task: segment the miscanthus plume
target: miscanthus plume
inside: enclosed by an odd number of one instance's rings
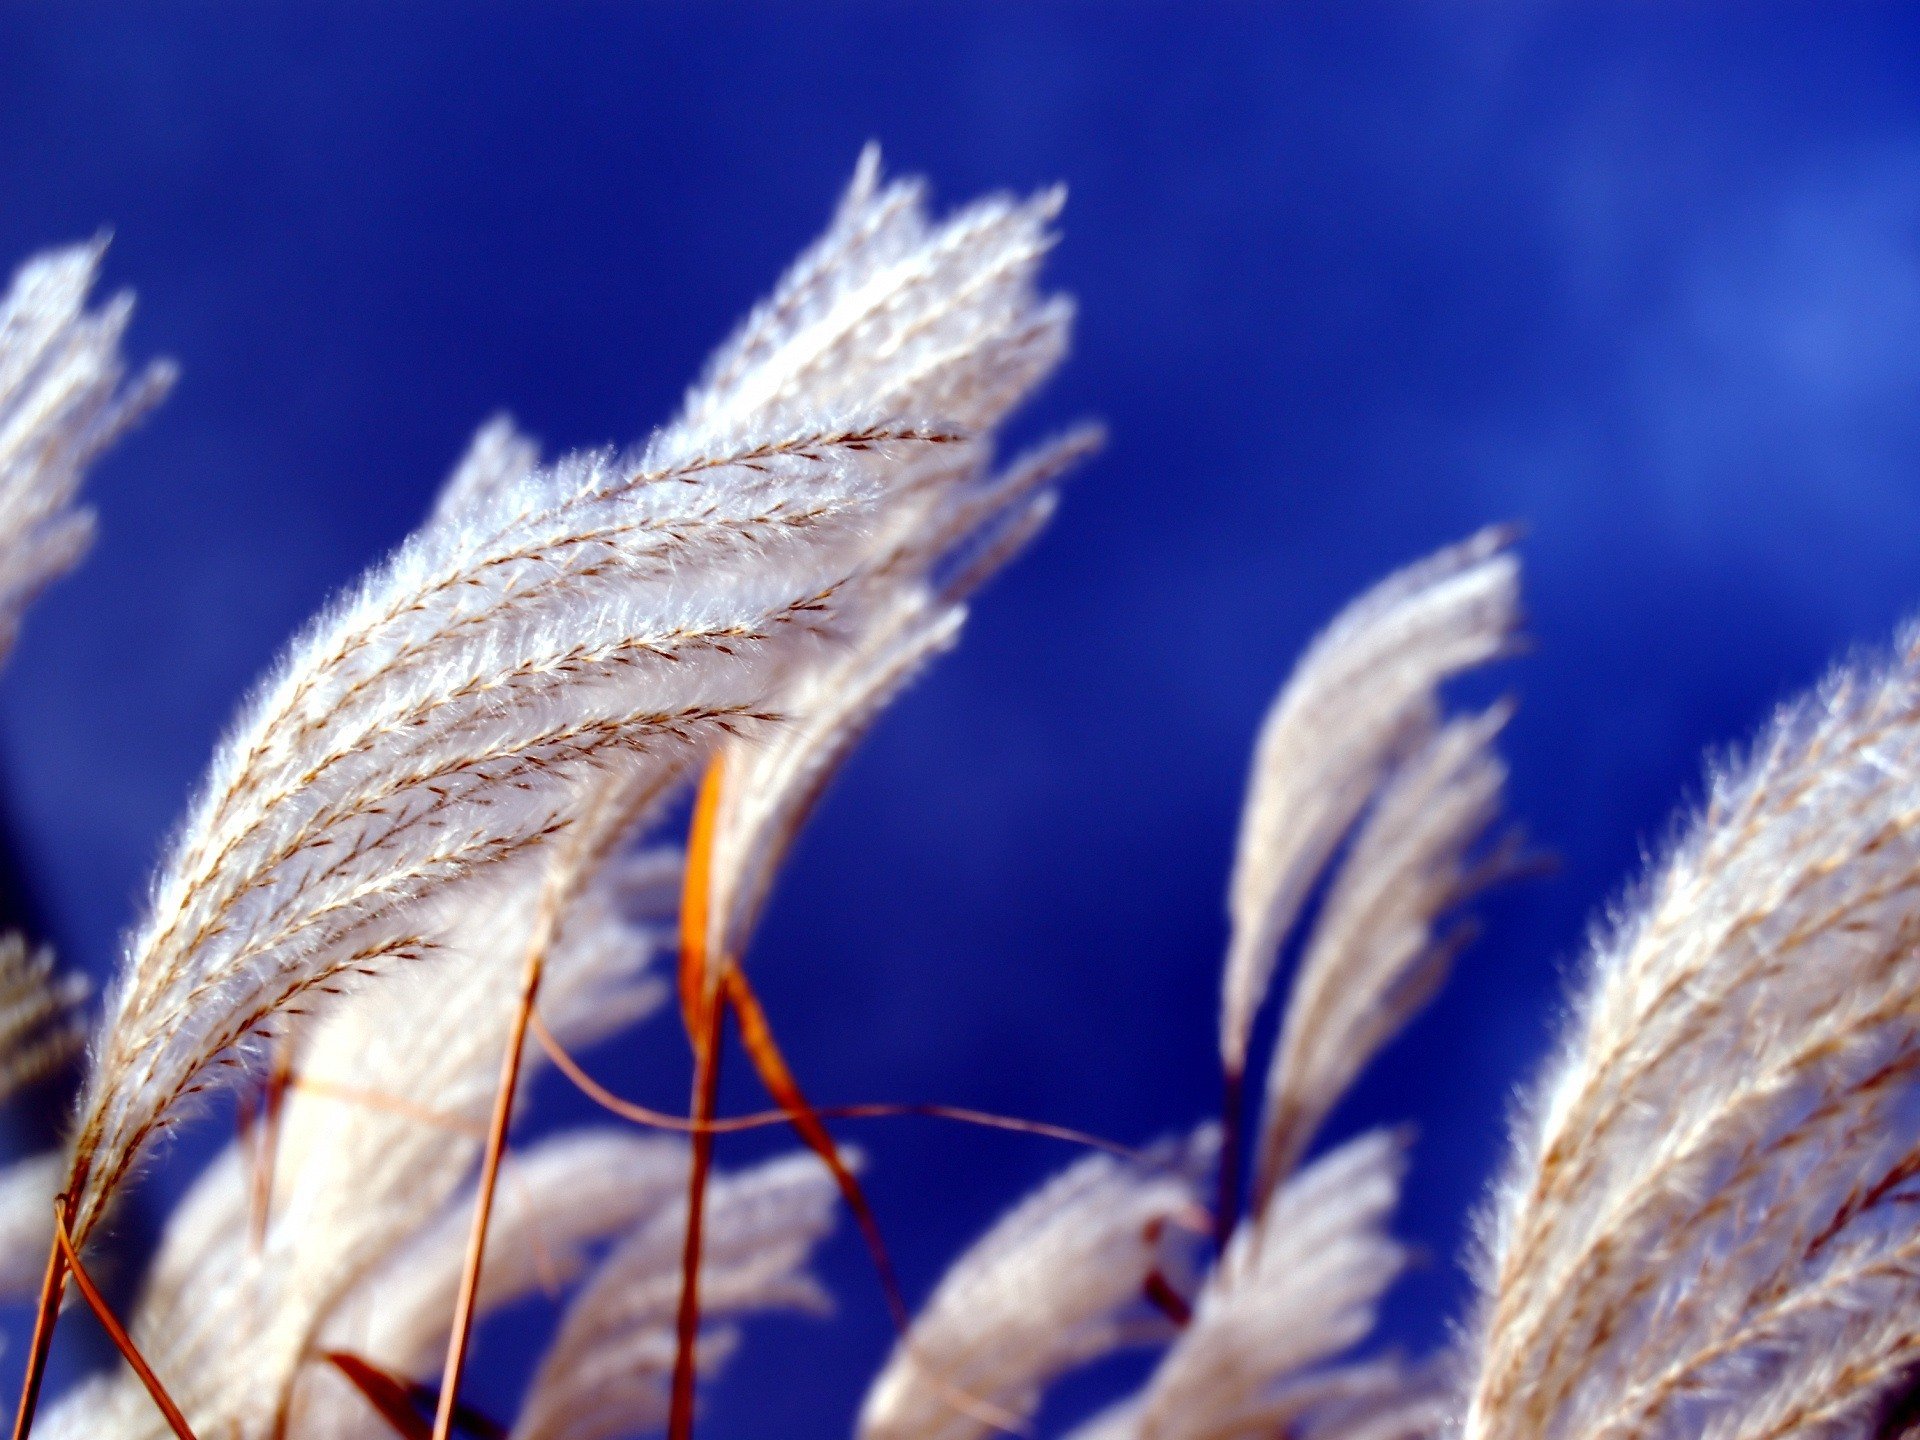
[[[0,1170],[0,1287],[42,1301],[19,1425],[43,1436],[591,1440],[694,1428],[695,1401],[766,1309],[828,1310],[809,1260],[846,1200],[895,1299],[902,1300],[852,1152],[805,1097],[746,978],[747,949],[792,841],[839,765],[904,686],[958,640],[970,600],[1054,515],[1061,478],[1100,441],[1086,426],[1001,465],[996,431],[1066,355],[1073,309],[1038,286],[1062,196],[990,197],[933,219],[919,181],[886,181],[869,151],[827,229],[715,356],[674,419],[634,447],[549,459],[504,416],[483,425],[416,533],[307,627],[243,707],[170,844],[87,1041],[85,991],[21,936],[0,937],[0,1092],[30,1087],[86,1054],[67,1145]],[[1416,1147],[1393,1129],[1330,1137],[1341,1097],[1434,993],[1472,935],[1466,909],[1521,853],[1502,815],[1509,702],[1459,707],[1449,682],[1514,651],[1522,622],[1512,533],[1490,528],[1412,563],[1360,594],[1308,647],[1259,728],[1232,877],[1218,1025],[1223,1112],[1167,1137],[1103,1137],[941,1106],[942,1118],[1036,1129],[1087,1148],[965,1250],[901,1325],[850,1428],[868,1440],[954,1440],[1033,1431],[1057,1379],[1125,1348],[1151,1353],[1136,1389],[1067,1429],[1080,1440],[1564,1440],[1906,1435],[1920,1409],[1920,636],[1842,668],[1713,774],[1706,806],[1603,925],[1559,1048],[1514,1121],[1513,1156],[1486,1206],[1476,1261],[1481,1297],[1443,1354],[1405,1358],[1370,1342],[1379,1302],[1409,1261],[1392,1222]],[[126,298],[89,309],[98,244],[29,261],[0,305],[0,645],[39,589],[81,556],[93,521],[76,500],[85,466],[166,390],[165,363],[126,378]],[[663,1044],[672,993],[704,1076],[729,1016],[801,1149],[745,1169],[712,1164],[724,1116],[664,1117],[599,1088],[570,1052],[617,1035]],[[197,1097],[225,1088],[247,1121],[176,1205],[123,1317],[91,1282],[114,1202]],[[478,1416],[457,1393],[471,1323],[539,1291],[564,1301],[516,1418]],[[37,1407],[42,1358],[71,1283],[128,1358]],[[550,1061],[610,1113],[600,1123],[525,1137],[511,1129],[531,1076]],[[698,784],[686,852],[666,831]],[[1267,1006],[1279,1011],[1270,1055],[1252,1044]]]

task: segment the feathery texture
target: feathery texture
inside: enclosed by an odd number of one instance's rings
[[[1267,1077],[1265,1112],[1256,1163],[1255,1204],[1261,1206],[1296,1164],[1315,1132],[1370,1059],[1434,995],[1461,934],[1435,939],[1435,918],[1453,909],[1497,868],[1497,862],[1470,863],[1468,852],[1499,812],[1506,768],[1491,747],[1510,712],[1501,706],[1438,726],[1424,717],[1411,723],[1405,757],[1392,768],[1335,874],[1289,993],[1280,1037]]]
[[[1171,1327],[1145,1307],[1146,1282],[1163,1265],[1179,1266],[1179,1234],[1193,1235],[1205,1225],[1198,1190],[1216,1147],[1211,1130],[1191,1140],[1162,1146],[1140,1162],[1093,1154],[1069,1168],[1004,1216],[950,1268],[867,1393],[857,1433],[865,1440],[970,1440],[1029,1420],[1046,1385],[1065,1371],[1127,1344],[1165,1338]]]
[[[1035,294],[1034,274],[1054,239],[1048,227],[1061,202],[1055,191],[1026,202],[989,196],[935,225],[924,214],[922,182],[880,183],[878,151],[870,146],[830,227],[721,351],[687,404],[677,434],[704,443],[746,412],[775,427],[791,423],[796,406],[845,406],[931,418],[983,436],[1056,367],[1067,347],[1072,310],[1066,299]],[[739,957],[792,837],[832,773],[886,705],[929,659],[952,644],[964,618],[963,600],[1024,546],[1052,514],[1058,477],[1100,443],[1099,431],[1083,426],[990,477],[986,448],[930,456],[913,504],[895,504],[874,531],[868,599],[845,629],[846,646],[797,671],[778,703],[788,725],[728,746],[728,777],[716,819],[706,954],[715,961]]]
[[[1252,1022],[1272,978],[1280,946],[1329,859],[1369,801],[1387,768],[1433,723],[1438,685],[1457,672],[1491,660],[1511,648],[1517,613],[1517,564],[1506,550],[1507,532],[1488,530],[1391,575],[1348,606],[1308,648],[1264,720],[1257,743],[1230,889],[1232,936],[1224,974],[1220,1040],[1223,1063],[1231,1074],[1243,1073]]]
[[[1236,859],[1233,942],[1227,959],[1222,1049],[1231,1070],[1245,1063],[1247,1030],[1270,981],[1276,952],[1317,882],[1326,887],[1288,996],[1269,1072],[1250,1214],[1201,1288],[1193,1314],[1142,1391],[1082,1425],[1074,1440],[1207,1440],[1249,1435],[1418,1437],[1439,1433],[1452,1397],[1429,1374],[1386,1361],[1329,1364],[1370,1332],[1376,1301],[1403,1266],[1403,1253],[1385,1232],[1399,1190],[1403,1145],[1385,1132],[1361,1136],[1298,1174],[1294,1171],[1331,1111],[1373,1056],[1434,993],[1461,935],[1437,935],[1438,921],[1502,867],[1504,853],[1476,857],[1475,846],[1499,810],[1506,770],[1493,748],[1510,707],[1443,720],[1437,686],[1460,669],[1495,657],[1511,645],[1518,603],[1518,570],[1503,531],[1489,530],[1391,575],[1344,610],[1303,656],[1263,725]]]
[[[665,1420],[675,1345],[675,1321],[686,1210],[683,1198],[639,1227],[602,1262],[570,1306],[538,1371],[513,1432],[514,1440],[610,1440],[656,1427]],[[814,1247],[830,1228],[837,1189],[830,1174],[813,1156],[789,1156],[714,1181],[706,1197],[707,1226],[700,1281],[703,1314],[709,1321],[767,1309],[824,1310],[828,1299],[804,1268]],[[703,1364],[714,1363],[733,1347],[734,1330],[710,1325],[699,1344]]]
[[[915,184],[878,188],[877,156],[868,154],[834,224],[716,358],[679,419],[632,460],[587,456],[508,480],[531,451],[503,425],[486,430],[429,524],[300,641],[230,737],[162,872],[147,920],[133,939],[84,1099],[74,1173],[81,1238],[138,1153],[219,1058],[232,1058],[290,1007],[354,976],[441,951],[477,880],[500,891],[537,883],[534,856],[610,784],[642,793],[672,785],[717,741],[777,720],[785,681],[834,631],[853,636],[894,611],[905,584],[994,541],[1006,496],[979,485],[992,424],[1059,359],[1070,307],[1034,299],[1032,280],[1058,199],[982,201],[939,226],[924,220]]]
[[[169,389],[175,373],[169,362],[155,362],[127,385],[119,345],[132,311],[132,296],[122,293],[92,312],[85,308],[106,246],[104,240],[39,254],[20,268],[0,304],[0,656],[13,646],[23,611],[40,590],[75,564],[92,540],[93,513],[74,504],[85,466]]]
[[[475,434],[465,455],[441,487],[428,523],[435,525],[457,526],[463,516],[484,512],[489,508],[511,503],[512,490],[539,468],[541,458],[539,444],[519,432],[509,416],[499,414],[483,424]]]
[[[1920,1243],[1912,1223],[1920,1187],[1920,789],[1920,635],[1910,634],[1893,660],[1842,667],[1814,694],[1783,709],[1747,759],[1714,775],[1707,805],[1656,873],[1596,941],[1591,975],[1563,1044],[1518,1131],[1515,1162],[1488,1227],[1478,1370],[1464,1427],[1468,1438],[1870,1436],[1920,1355]]]
[[[320,1422],[305,1423],[305,1378],[314,1377],[314,1408],[324,1414],[340,1408],[338,1396],[312,1362],[322,1333],[379,1307],[383,1264],[441,1217],[474,1170],[515,997],[515,979],[535,920],[525,892],[514,890],[505,907],[479,907],[451,932],[451,962],[415,967],[346,997],[305,1037],[296,1052],[296,1080],[280,1119],[269,1227],[257,1251],[248,1243],[253,1190],[249,1147],[236,1143],[198,1182],[170,1223],[129,1328],[188,1416],[204,1434],[264,1436],[291,1413],[294,1433],[319,1433]],[[658,1004],[663,990],[643,973],[656,945],[651,920],[670,896],[677,863],[653,852],[614,860],[595,876],[569,908],[549,958],[542,1013],[566,1044],[585,1045],[640,1018]],[[91,1417],[97,1434],[164,1436],[163,1423],[129,1375],[88,1403],[112,1407]]]
[[[836,770],[886,707],[925,665],[956,643],[967,613],[961,599],[1011,559],[1051,516],[1055,499],[1051,484],[1065,469],[1099,444],[1098,431],[1077,430],[1025,458],[984,492],[966,495],[961,503],[983,514],[981,524],[998,526],[991,542],[976,542],[968,562],[949,575],[902,573],[893,594],[872,613],[845,651],[801,671],[779,702],[788,722],[766,741],[733,743],[727,750],[729,768],[715,823],[707,956],[737,958],[742,954],[792,840]],[[924,566],[943,557],[921,555],[914,563]]]
[[[356,976],[445,949],[447,929],[474,903],[465,882],[488,875],[500,891],[525,883],[530,860],[583,813],[596,786],[665,787],[719,734],[763,718],[777,672],[830,612],[854,555],[848,546],[896,449],[941,443],[886,428],[766,441],[712,462],[653,454],[620,467],[598,458],[561,464],[524,488],[538,499],[423,531],[302,643],[229,742],[173,854],[114,994],[83,1108],[76,1162],[81,1236],[140,1149],[217,1060],[268,1027],[282,1011]]]
[[[587,1247],[651,1218],[679,1198],[686,1184],[687,1150],[682,1140],[602,1127],[553,1135],[508,1158],[502,1168],[478,1306],[487,1312],[541,1289],[552,1291],[577,1279],[587,1261]],[[324,1348],[349,1350],[414,1381],[435,1378],[441,1362],[470,1226],[470,1196],[463,1194],[408,1246],[360,1283],[348,1308],[328,1323]]]
[[[1364,1338],[1372,1328],[1376,1302],[1404,1265],[1404,1251],[1386,1235],[1384,1226],[1396,1203],[1403,1164],[1401,1143],[1389,1133],[1373,1132],[1348,1143],[1309,1166],[1277,1191],[1264,1211],[1239,1229],[1197,1298],[1192,1318],[1156,1369],[1124,1433],[1110,1416],[1113,1440],[1123,1434],[1145,1440],[1223,1440],[1235,1436],[1290,1433],[1318,1407],[1352,1403],[1359,1395],[1397,1394],[1403,1383],[1396,1367],[1382,1364],[1315,1370]]]

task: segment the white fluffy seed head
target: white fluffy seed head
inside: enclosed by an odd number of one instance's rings
[[[1005,1215],[950,1268],[867,1393],[857,1431],[862,1440],[974,1440],[1029,1421],[1046,1385],[1064,1372],[1127,1345],[1167,1339],[1171,1328],[1145,1304],[1145,1282],[1162,1267],[1181,1271],[1182,1254],[1206,1223],[1199,1193],[1218,1143],[1210,1129],[1189,1140],[1162,1145],[1138,1162],[1096,1153],[1066,1170]]]
[[[1271,981],[1280,948],[1324,868],[1392,765],[1432,722],[1442,681],[1510,650],[1518,615],[1518,570],[1504,530],[1490,529],[1390,576],[1347,607],[1310,646],[1267,714],[1256,747],[1230,889],[1231,941],[1223,978],[1220,1043],[1223,1062],[1234,1075],[1244,1072],[1252,1023]]]
[[[543,1359],[512,1432],[515,1440],[611,1440],[657,1427],[666,1420],[687,1209],[683,1197],[634,1229],[594,1271],[563,1317],[559,1333]],[[792,1309],[817,1312],[828,1308],[828,1298],[805,1268],[815,1246],[830,1231],[837,1190],[831,1173],[812,1155],[794,1155],[715,1179],[707,1192],[701,1279],[703,1329],[698,1356],[709,1369],[733,1348],[736,1332],[726,1321],[753,1311]]]
[[[663,793],[720,742],[778,728],[805,682],[872,637],[905,635],[910,659],[925,637],[902,613],[951,608],[948,572],[1045,509],[1047,472],[1030,466],[999,485],[983,480],[993,426],[1059,359],[1070,308],[1032,290],[1058,199],[982,201],[939,225],[924,218],[912,183],[878,187],[877,158],[869,153],[834,225],[716,359],[679,419],[633,457],[584,456],[528,472],[535,452],[501,421],[483,431],[428,525],[300,640],[230,736],[166,863],[113,995],[84,1103],[73,1179],[81,1238],[142,1149],[223,1061],[332,988],[445,952],[447,926],[481,891],[537,884],[538,856],[604,787]]]
[[[529,935],[537,924],[528,892],[510,890],[448,931],[448,962],[411,968],[350,993],[295,1038],[287,1053],[291,1082],[270,1142],[263,1131],[228,1147],[173,1214],[130,1321],[131,1332],[200,1433],[248,1437],[320,1434],[341,1410],[360,1418],[366,1405],[315,1361],[322,1348],[343,1348],[404,1371],[435,1318],[418,1315],[422,1291],[437,1280],[434,1232],[456,1210],[464,1222]],[[578,889],[549,951],[541,1012],[562,1044],[583,1047],[642,1018],[660,1003],[663,987],[647,973],[678,869],[676,856],[646,852],[610,858]],[[592,1143],[543,1162],[533,1176],[567,1165],[584,1197],[583,1165],[603,1162],[595,1183],[627,1186],[664,1165],[651,1138],[625,1136],[642,1149]],[[94,1432],[124,1440],[163,1440],[166,1423],[152,1406],[125,1401],[142,1393],[132,1375],[95,1397]],[[510,1250],[518,1181],[509,1181],[501,1200]],[[525,1077],[537,1075],[539,1055],[528,1053]]]
[[[1816,693],[1784,708],[1747,758],[1715,773],[1705,809],[1602,934],[1561,1048],[1517,1126],[1515,1155],[1486,1226],[1477,1367],[1464,1429],[1470,1440],[1622,1437],[1868,1435],[1915,1362],[1912,1317],[1920,1303],[1920,1254],[1911,1219],[1920,1191],[1920,801],[1920,653],[1911,634],[1891,661],[1843,666]]]
[[[43,253],[21,266],[0,303],[0,654],[11,648],[24,609],[46,584],[72,567],[89,546],[95,525],[92,512],[74,504],[84,470],[98,454],[168,391],[176,374],[170,362],[152,363],[128,385],[119,345],[132,312],[132,296],[122,293],[94,311],[85,308],[105,250],[104,240]]]

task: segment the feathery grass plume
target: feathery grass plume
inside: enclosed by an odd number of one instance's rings
[[[712,854],[707,956],[736,959],[743,953],[792,841],[832,776],[885,708],[925,665],[955,644],[967,614],[963,599],[1014,556],[1050,517],[1055,503],[1053,481],[1101,442],[1098,430],[1084,426],[1037,450],[990,484],[962,492],[929,537],[937,548],[917,554],[904,549],[888,560],[894,592],[874,609],[845,650],[799,672],[779,703],[790,722],[762,743],[730,743],[728,779],[722,790]],[[945,551],[948,546],[960,546],[961,559]]]
[[[666,785],[718,739],[771,717],[784,675],[819,630],[858,623],[897,596],[901,566],[949,554],[996,516],[955,499],[956,485],[980,474],[986,449],[964,437],[988,428],[1058,360],[1070,307],[1034,299],[1031,282],[1058,199],[981,201],[940,226],[925,221],[912,183],[878,189],[878,157],[869,151],[834,225],[716,359],[680,417],[633,461],[580,457],[510,482],[528,448],[501,426],[484,437],[433,521],[303,639],[244,717],[174,848],[114,996],[76,1150],[76,1235],[83,1238],[139,1149],[218,1058],[234,1056],[284,1008],[343,978],[440,949],[451,890],[481,872],[530,871],[529,856],[578,816],[586,791],[620,773]]]
[[[1920,1245],[1911,1222],[1920,1187],[1920,875],[1920,635],[1910,631],[1892,660],[1844,665],[1811,695],[1784,707],[1748,756],[1713,773],[1706,808],[1594,943],[1592,968],[1562,1046],[1516,1130],[1516,1155],[1486,1226],[1477,1368],[1463,1430],[1467,1438],[1869,1436],[1910,1383],[1920,1343]]]
[[[1257,741],[1230,888],[1232,938],[1224,972],[1220,1041],[1223,1061],[1230,1072],[1242,1073],[1254,1017],[1271,981],[1280,945],[1329,859],[1369,801],[1384,773],[1432,720],[1438,686],[1452,675],[1499,657],[1512,647],[1518,610],[1518,565],[1508,550],[1510,531],[1489,529],[1392,574],[1346,607],[1307,649],[1266,716]]]
[[[920,181],[881,184],[878,150],[868,147],[829,230],[794,266],[715,358],[672,433],[681,444],[711,444],[746,427],[783,426],[809,408],[846,406],[882,415],[933,417],[981,438],[975,449],[925,455],[912,493],[887,506],[873,526],[858,601],[846,606],[845,648],[798,668],[776,702],[791,724],[761,745],[731,744],[703,799],[699,909],[684,917],[682,1006],[697,1055],[695,1118],[711,1104],[709,1053],[727,1019],[718,999],[723,980],[750,1033],[753,1063],[809,1144],[833,1167],[837,1150],[804,1101],[736,965],[788,846],[833,771],[880,712],[930,657],[951,644],[964,617],[960,603],[1041,529],[1055,505],[1054,480],[1099,440],[1090,428],[1073,433],[989,479],[993,433],[1007,413],[1054,369],[1066,351],[1073,307],[1064,297],[1040,297],[1034,282],[1062,196],[988,197],[937,223],[927,218]],[[690,1347],[697,1295],[698,1198],[711,1141],[696,1137],[682,1340]],[[897,1311],[902,1308],[876,1224],[852,1175],[836,1170]],[[675,1379],[673,1433],[690,1424],[691,1352],[687,1347]]]
[[[1504,532],[1490,529],[1392,575],[1347,607],[1301,659],[1263,727],[1235,871],[1235,939],[1227,960],[1227,1055],[1245,1064],[1246,1027],[1271,977],[1275,946],[1295,924],[1309,891],[1338,854],[1291,986],[1269,1070],[1250,1220],[1232,1231],[1183,1328],[1141,1392],[1082,1425],[1074,1440],[1206,1440],[1254,1434],[1408,1437],[1438,1434],[1450,1398],[1430,1373],[1387,1361],[1334,1362],[1370,1332],[1376,1303],[1405,1260],[1385,1231],[1403,1172],[1403,1142],[1381,1131],[1353,1140],[1299,1173],[1294,1171],[1334,1106],[1373,1055],[1431,998],[1462,935],[1437,935],[1438,921],[1504,866],[1507,851],[1474,852],[1499,809],[1506,771],[1493,747],[1510,707],[1443,720],[1436,688],[1450,675],[1510,647],[1518,604],[1518,569]],[[1227,1227],[1231,1177],[1223,1177],[1219,1228]],[[1264,957],[1245,943],[1254,933],[1268,936]]]
[[[1503,705],[1438,726],[1425,717],[1411,723],[1405,756],[1388,773],[1333,879],[1289,993],[1280,1036],[1267,1076],[1265,1108],[1255,1165],[1254,1204],[1261,1207],[1295,1165],[1333,1107],[1374,1054],[1423,1008],[1445,978],[1446,964],[1466,937],[1464,925],[1436,938],[1435,919],[1452,910],[1503,867],[1504,853],[1473,860],[1469,852],[1500,811],[1506,768],[1492,747],[1511,710]]]
[[[250,1242],[249,1210],[255,1200],[250,1147],[238,1142],[197,1183],[169,1226],[132,1318],[131,1333],[201,1434],[254,1437],[272,1434],[287,1415],[299,1420],[310,1388],[325,1408],[333,1388],[315,1359],[336,1318],[377,1308],[385,1263],[440,1217],[473,1172],[514,1001],[514,981],[534,919],[530,894],[518,888],[489,892],[449,933],[450,963],[412,967],[343,997],[303,1035],[295,1053],[296,1078],[281,1114],[269,1225],[257,1251]],[[583,1046],[625,1027],[658,1007],[663,987],[644,972],[658,945],[654,921],[671,894],[678,858],[657,851],[608,861],[570,905],[550,956],[544,1013],[568,1044]],[[161,1419],[131,1377],[122,1375],[116,1388],[63,1402],[109,1406],[92,1417],[95,1433],[129,1439],[166,1434]]]
[[[553,1344],[542,1361],[512,1432],[514,1440],[611,1440],[660,1426],[667,1415],[669,1378],[675,1356],[675,1329],[686,1206],[682,1199],[636,1228],[597,1268],[569,1306]],[[710,1321],[770,1309],[825,1310],[830,1302],[805,1267],[814,1247],[831,1227],[836,1190],[832,1178],[811,1154],[776,1158],[739,1174],[718,1176],[707,1195],[707,1237],[702,1264],[703,1316]],[[707,1325],[699,1345],[703,1368],[719,1363],[738,1340],[733,1325]]]
[[[879,151],[869,145],[831,225],[715,357],[674,431],[686,443],[711,443],[744,423],[782,427],[813,406],[936,419],[984,437],[1057,366],[1068,345],[1072,302],[1035,293],[1036,270],[1055,239],[1048,227],[1062,203],[1058,190],[1025,201],[989,196],[936,223],[925,215],[922,181],[880,182]],[[964,616],[961,602],[1024,545],[1052,513],[1058,477],[1101,443],[1098,428],[1083,425],[988,479],[988,449],[930,455],[914,503],[893,504],[872,533],[871,600],[850,624],[847,645],[797,672],[779,704],[792,723],[767,736],[732,745],[715,834],[706,954],[715,961],[738,959],[793,835],[829,777],[884,707],[932,656],[951,645]]]
[[[1205,1214],[1200,1192],[1217,1144],[1209,1128],[1188,1140],[1164,1143],[1137,1162],[1099,1153],[1079,1161],[1016,1206],[954,1262],[866,1394],[857,1431],[862,1440],[968,1440],[1024,1425],[1038,1407],[1044,1388],[1061,1374],[1126,1345],[1164,1341],[1174,1327],[1144,1303],[1149,1278],[1166,1269],[1183,1269],[1180,1238],[1204,1231]]]
[[[511,505],[513,490],[540,466],[540,445],[518,431],[510,416],[502,414],[491,418],[476,431],[464,456],[442,485],[430,517],[430,524],[457,525],[463,515]]]
[[[114,991],[83,1109],[74,1166],[75,1238],[84,1237],[138,1152],[220,1060],[235,1058],[284,1011],[356,976],[440,951],[454,918],[474,904],[475,877],[523,886],[546,842],[576,821],[596,787],[666,787],[718,737],[766,719],[783,670],[838,613],[877,503],[910,452],[968,448],[950,433],[911,425],[829,423],[816,431],[764,435],[704,455],[657,443],[634,461],[579,457],[529,477],[501,502],[423,530],[299,643],[228,741],[167,865]]]
[[[687,1147],[681,1139],[639,1134],[624,1128],[595,1127],[552,1135],[519,1151],[502,1166],[499,1201],[489,1235],[481,1308],[488,1312],[538,1290],[554,1291],[576,1279],[587,1264],[589,1246],[651,1219],[678,1198],[686,1179]],[[349,1302],[329,1323],[322,1338],[325,1349],[352,1351],[409,1380],[427,1380],[437,1374],[467,1241],[469,1204],[461,1196],[407,1246],[359,1284]]]
[[[1319,1368],[1365,1338],[1372,1328],[1377,1300],[1404,1266],[1404,1251],[1384,1231],[1398,1196],[1403,1160],[1403,1143],[1387,1132],[1373,1132],[1349,1142],[1303,1170],[1275,1192],[1267,1206],[1237,1231],[1197,1298],[1191,1320],[1165,1355],[1143,1393],[1126,1434],[1142,1440],[1212,1440],[1255,1434],[1292,1434],[1320,1407],[1349,1405],[1359,1395],[1398,1395],[1404,1382],[1397,1366],[1377,1363]]]
[[[94,526],[93,512],[74,506],[83,471],[97,455],[165,394],[176,374],[170,362],[154,362],[127,385],[119,345],[132,311],[132,296],[123,292],[96,310],[85,309],[105,248],[104,240],[42,253],[19,268],[0,304],[0,656],[12,647],[24,609],[45,585],[71,568],[90,545]]]
[[[925,215],[925,182],[913,178],[881,186],[879,147],[869,145],[826,233],[801,256],[710,362],[669,436],[677,443],[703,449],[744,423],[783,429],[821,411],[855,410],[942,420],[977,433],[990,428],[1053,369],[1065,351],[1073,306],[1065,297],[1035,298],[1033,276],[1054,238],[1047,226],[1060,209],[1064,192],[1054,189],[1025,202],[1003,195],[984,197],[937,224]]]

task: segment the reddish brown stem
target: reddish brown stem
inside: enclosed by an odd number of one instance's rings
[[[743,972],[730,966],[722,976],[722,991],[740,1024],[742,1043],[771,1097],[779,1104],[797,1133],[830,1170],[863,1235],[896,1328],[904,1333],[911,1318],[874,1211],[817,1112],[806,1099],[775,1040],[767,1018]]]
[[[1153,1306],[1167,1316],[1177,1327],[1184,1328],[1191,1322],[1192,1314],[1191,1305],[1173,1286],[1162,1271],[1156,1268],[1148,1276],[1143,1287],[1144,1296]]]
[[[584,1094],[607,1111],[644,1127],[683,1134],[705,1132],[717,1135],[743,1132],[791,1123],[791,1114],[782,1108],[737,1116],[717,1117],[703,1123],[684,1116],[654,1109],[621,1097],[593,1078],[551,1032],[537,1010],[529,1021],[532,1035],[555,1066]],[[1145,1159],[1142,1151],[1090,1133],[1067,1127],[963,1107],[927,1102],[858,1102],[813,1106],[813,1113],[823,1119],[932,1118],[979,1127],[1051,1138],[1133,1160]]]
[[[398,1376],[350,1352],[330,1351],[323,1354],[404,1440],[429,1440],[430,1426],[423,1413],[437,1407],[437,1393],[430,1387]],[[464,1404],[456,1407],[456,1426],[478,1440],[508,1440],[506,1427]]]
[[[693,1118],[699,1125],[692,1137],[686,1223],[682,1259],[682,1284],[676,1320],[676,1350],[671,1389],[668,1440],[692,1440],[696,1347],[700,1319],[699,1302],[699,1276],[702,1249],[705,1193],[711,1168],[714,1137],[709,1124],[716,1105],[725,1007],[710,1001],[707,1006],[706,1029],[696,1042]]]
[[[540,933],[530,947],[522,987],[503,1057],[484,1153],[469,1238],[455,1308],[432,1434],[434,1440],[448,1440],[458,1406],[458,1393],[470,1340],[491,1211],[518,1081],[528,1021],[537,997],[545,956],[547,919],[543,914]]]
[[[36,1314],[20,1402],[16,1414],[13,1440],[27,1440],[33,1423],[66,1280],[65,1252],[59,1240],[71,1216],[71,1203],[64,1195],[56,1203],[56,1233],[51,1242]]]
[[[84,1299],[111,1340],[141,1381],[178,1440],[196,1440],[193,1430],[92,1281],[74,1249],[68,1233],[68,1210],[63,1197],[55,1202],[55,1244]]]

